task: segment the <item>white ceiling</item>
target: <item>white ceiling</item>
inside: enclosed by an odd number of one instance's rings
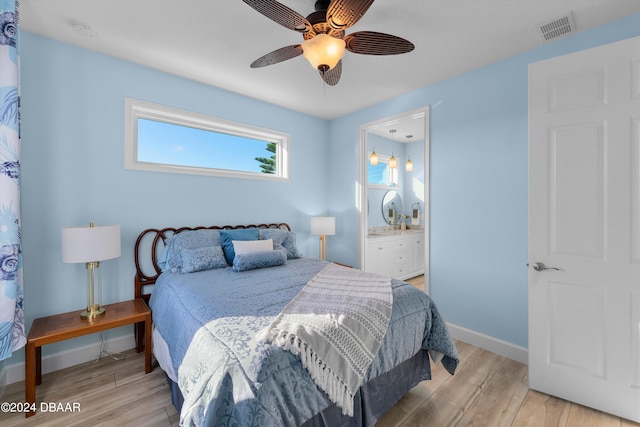
[[[417,48],[411,53],[395,56],[373,56],[344,53],[342,78],[336,87],[327,86],[302,56],[264,68],[252,69],[248,65],[262,55],[284,46],[301,43],[302,36],[275,23],[238,0],[21,0],[20,5],[20,27],[27,31],[171,73],[325,119],[332,119],[545,44],[535,27],[571,12],[577,31],[583,31],[640,11],[640,0],[377,0],[358,23],[346,32],[368,30],[392,34],[411,40]],[[284,4],[305,16],[314,10],[314,0],[280,0]],[[87,26],[96,32],[91,37],[73,30],[77,23]]]

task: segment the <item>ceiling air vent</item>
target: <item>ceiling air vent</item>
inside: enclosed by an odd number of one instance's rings
[[[544,23],[537,26],[538,33],[543,40],[547,41],[564,36],[568,34],[576,31],[571,13],[555,19],[549,22]]]

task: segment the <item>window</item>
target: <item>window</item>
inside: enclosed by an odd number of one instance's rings
[[[368,183],[370,188],[390,188],[395,187],[398,183],[398,168],[389,168],[389,162],[390,156],[378,153],[378,164],[374,165],[368,164]]]
[[[137,170],[272,180],[289,180],[288,154],[289,150],[289,134],[256,127],[182,110],[132,99],[125,98],[125,168]]]

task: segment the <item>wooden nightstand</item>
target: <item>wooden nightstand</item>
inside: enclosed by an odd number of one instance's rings
[[[36,385],[41,383],[41,347],[45,345],[134,323],[144,323],[145,329],[145,373],[150,373],[152,369],[151,362],[151,311],[142,298],[113,304],[105,305],[106,313],[90,320],[80,317],[80,311],[77,311],[35,319],[28,335],[25,354],[25,386],[26,402],[35,409]],[[32,416],[36,412],[27,412],[26,417]],[[136,351],[141,352],[142,350],[139,345]]]

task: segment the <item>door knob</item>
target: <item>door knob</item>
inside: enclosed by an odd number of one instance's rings
[[[550,270],[554,270],[559,271],[559,269],[554,267],[549,267],[545,266],[545,264],[541,262],[537,262],[533,264],[533,269],[536,271]]]

